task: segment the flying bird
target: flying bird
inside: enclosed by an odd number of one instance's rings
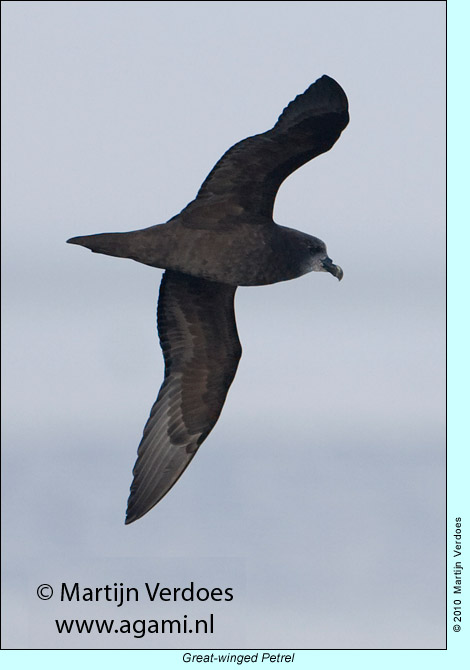
[[[271,130],[247,138],[232,146],[216,164],[203,183],[195,199],[166,223],[130,232],[96,234],[71,238],[67,242],[86,247],[93,252],[130,259],[165,270],[160,287],[157,314],[158,331],[165,364],[164,380],[143,432],[134,469],[126,517],[126,525],[140,518],[159,502],[178,480],[217,421],[234,377],[242,352],[235,321],[234,298],[237,286],[266,285],[295,278],[311,271],[326,271],[341,280],[344,271],[329,258],[324,242],[305,233],[276,224],[272,218],[275,198],[281,183],[295,170],[332,147],[349,121],[347,96],[336,81],[324,75],[288,104]]]

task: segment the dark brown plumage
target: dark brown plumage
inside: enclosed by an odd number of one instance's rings
[[[287,106],[272,129],[237,143],[222,156],[202,185],[195,199],[179,214],[164,224],[126,233],[109,233],[71,238],[68,242],[88,247],[95,252],[133,259],[151,266],[166,269],[161,284],[158,308],[158,329],[165,362],[164,381],[145,428],[139,448],[128,505],[126,524],[136,520],[157,504],[179,478],[218,419],[241,355],[234,313],[234,295],[237,286],[264,285],[295,278],[310,271],[326,271],[341,279],[343,274],[341,268],[333,264],[322,241],[304,233],[275,224],[272,215],[275,198],[280,185],[289,174],[316,156],[330,150],[349,121],[347,97],[340,86],[325,74]]]
[[[174,484],[192,459],[198,448],[215,424],[221,412],[229,387],[233,380],[241,355],[241,348],[237,333],[234,309],[235,287],[206,280],[167,270],[164,274],[161,284],[157,315],[159,336],[165,362],[165,377],[156,402],[152,408],[138,451],[127,514],[127,523],[131,522],[158,502]]]

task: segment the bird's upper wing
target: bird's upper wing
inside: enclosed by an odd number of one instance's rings
[[[167,270],[161,282],[157,316],[159,335],[165,363],[165,377],[145,428],[138,450],[138,457],[133,471],[134,477],[128,502],[126,524],[131,523],[149,511],[172,487],[188,465],[200,445],[214,426],[220,414],[229,388],[234,378],[241,354],[234,313],[234,287]]]
[[[349,121],[347,96],[335,80],[325,75],[312,84],[303,94],[298,96],[286,107],[273,128],[265,133],[250,137],[236,144],[226,152],[211,171],[199,190],[196,201],[207,200],[208,204],[211,198],[221,199],[240,206],[250,213],[271,217],[277,192],[284,179],[295,170],[318,155],[329,150],[337,140]]]

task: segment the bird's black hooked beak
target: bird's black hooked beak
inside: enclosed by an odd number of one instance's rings
[[[332,260],[328,257],[322,260],[322,265],[325,271],[326,271],[334,275],[340,282],[343,277],[343,269],[339,266],[334,264]]]

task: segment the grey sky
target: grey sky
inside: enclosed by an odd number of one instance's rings
[[[445,2],[270,2],[215,2],[7,2],[3,3],[4,197],[2,202],[4,297],[4,598],[11,614],[4,621],[4,647],[379,648],[442,648],[445,634],[444,459],[444,346]],[[244,355],[219,422],[177,485],[151,513],[127,528],[122,521],[140,434],[163,377],[163,366],[155,328],[155,311],[161,272],[132,262],[95,255],[64,243],[72,235],[135,229],[164,221],[187,205],[220,155],[236,141],[271,127],[285,105],[325,72],[342,84],[350,101],[351,122],[334,148],[298,171],[280,188],[274,220],[320,237],[345,274],[342,283],[319,273],[277,286],[238,289],[235,308]],[[141,587],[145,582],[234,588],[232,603],[158,606],[145,602],[118,610],[111,604],[40,602],[35,593],[39,583],[57,585],[66,580],[93,587],[120,582]],[[53,618],[156,618],[215,613],[217,628],[213,636],[58,636]]]

